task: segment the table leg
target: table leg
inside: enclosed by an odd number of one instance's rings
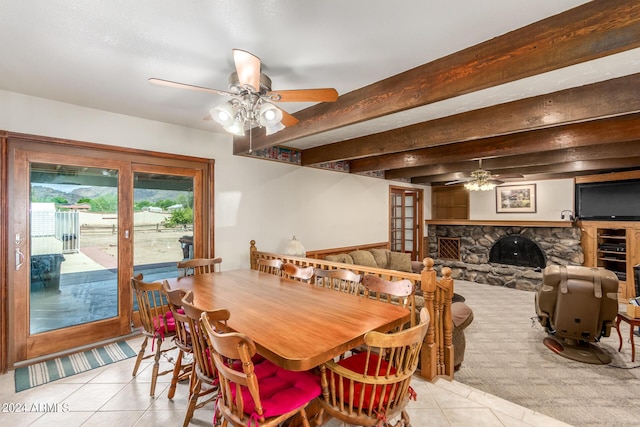
[[[630,322],[630,338],[632,349],[632,362],[635,362],[635,353],[634,334],[634,326],[633,322]]]
[[[620,325],[622,318],[621,316],[617,316],[616,319],[616,328],[619,339],[619,347],[618,351],[620,352],[623,344],[623,341],[622,336],[620,330]]]

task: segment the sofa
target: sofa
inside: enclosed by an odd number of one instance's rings
[[[328,255],[324,256],[325,260],[334,262],[378,268],[400,271],[410,272],[419,274],[423,268],[422,262],[411,260],[411,255],[407,253],[397,252],[382,248],[373,248],[369,249],[360,249],[345,253]]]

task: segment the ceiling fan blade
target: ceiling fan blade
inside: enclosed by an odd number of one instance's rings
[[[187,89],[200,91],[210,93],[227,96],[234,96],[234,94],[230,92],[214,89],[198,86],[181,83],[155,78],[149,78],[148,81],[153,84],[164,86],[177,88],[182,89]]]
[[[338,94],[336,90],[332,88],[320,88],[316,89],[286,90],[281,90],[269,92],[267,95],[271,100],[278,102],[335,102],[338,98]]]
[[[454,181],[446,182],[445,185],[452,185],[464,183],[471,181],[471,178],[467,178],[469,179],[463,179]]]
[[[516,173],[513,173],[509,174],[499,174],[491,175],[495,178],[504,179],[513,179],[524,178],[524,175],[522,174]]]
[[[284,126],[289,127],[294,126],[300,121],[297,119],[293,116],[285,111],[281,109],[283,116],[281,121]]]
[[[238,49],[233,49],[233,56],[240,85],[244,86],[247,85],[252,87],[256,92],[260,92],[260,84],[261,62],[259,58],[252,54],[246,51]]]

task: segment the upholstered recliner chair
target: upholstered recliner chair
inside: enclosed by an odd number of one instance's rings
[[[587,363],[606,364],[611,361],[609,356],[593,344],[603,337],[609,336],[618,310],[618,280],[616,275],[609,270],[579,266],[562,266],[555,265],[546,267],[543,273],[543,284],[537,291],[535,300],[537,317],[549,335],[543,341],[547,347],[558,354],[571,359]]]

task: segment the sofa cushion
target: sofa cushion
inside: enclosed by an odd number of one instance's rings
[[[452,321],[455,329],[463,329],[470,324],[473,319],[473,313],[471,309],[468,305],[463,302],[453,302],[451,306]]]
[[[333,262],[338,262],[348,264],[354,264],[354,260],[352,258],[349,254],[338,254],[336,255],[329,255],[325,256],[325,260]]]
[[[412,272],[411,256],[409,253],[393,252],[393,251],[389,253],[390,260],[389,265],[389,269],[400,271],[408,272]]]
[[[372,249],[369,249],[374,258],[377,265],[377,267],[386,269],[389,268],[389,256],[390,250],[386,249],[381,249],[376,248]]]
[[[359,265],[371,267],[378,267],[374,257],[371,252],[364,250],[357,250],[349,253],[352,258],[354,264]]]

